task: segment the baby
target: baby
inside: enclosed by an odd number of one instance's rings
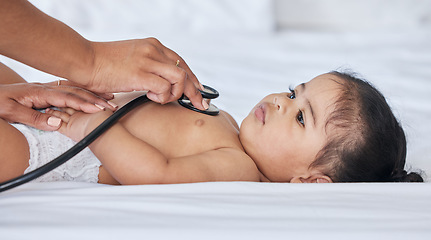
[[[406,153],[406,139],[403,131],[382,94],[369,84],[351,74],[336,72],[331,72],[319,76],[287,92],[268,95],[255,106],[239,127],[231,116],[222,110],[218,116],[210,116],[188,110],[175,103],[163,105],[151,102],[138,106],[89,146],[91,152],[87,149],[62,166],[38,180],[66,180],[96,182],[107,184],[142,184],[181,183],[215,181],[251,181],[304,183],[404,181],[411,182],[424,181],[418,173],[407,173],[404,169]],[[47,109],[47,113],[62,119],[63,123],[59,130],[65,137],[56,132],[43,132],[15,123],[2,133],[1,141],[13,142],[18,154],[8,160],[23,173],[32,170],[59,155],[73,145],[73,141],[79,141],[113,113],[109,110],[88,114],[70,109],[55,110]],[[134,97],[133,93],[117,95],[114,102],[120,106]],[[13,177],[3,166],[0,172],[1,181]],[[40,156],[44,151],[53,152],[51,156]],[[6,129],[5,122],[1,122],[0,127]]]

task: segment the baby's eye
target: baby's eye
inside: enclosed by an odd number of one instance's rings
[[[287,96],[291,99],[295,99],[296,97],[295,90],[290,87],[289,88],[290,94]]]
[[[304,119],[303,120],[303,115],[302,111],[299,111],[297,117],[296,117],[298,122],[303,126],[305,126]]]

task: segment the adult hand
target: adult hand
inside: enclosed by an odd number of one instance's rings
[[[176,100],[181,97],[183,93],[189,98],[194,106],[202,110],[207,109],[208,105],[202,101],[202,97],[198,89],[204,89],[184,60],[176,53],[163,45],[156,38],[149,38],[145,39],[140,39],[112,42],[92,42],[92,47],[94,51],[94,58],[93,69],[91,73],[68,79],[81,84],[93,91],[102,92],[144,90],[148,91],[147,96],[152,100],[163,104],[169,102]],[[87,76],[92,76],[89,80]]]
[[[86,90],[70,85],[58,85],[58,81],[44,84],[36,83],[26,83],[4,84],[0,84],[0,117],[10,122],[16,122],[23,123],[41,130],[53,131],[58,129],[61,124],[61,119],[57,118],[45,113],[36,110],[33,108],[44,108],[53,106],[58,107],[68,107],[85,112],[90,113],[98,112],[105,108],[115,110],[116,107],[100,97]],[[113,97],[105,94],[104,97],[111,98]]]
[[[24,0],[0,1],[0,54],[16,60],[40,70],[69,80],[82,85],[91,91],[100,92],[113,92],[137,90],[148,90],[150,99],[157,102],[164,103],[176,100],[184,93],[191,101],[194,106],[202,110],[208,105],[202,101],[202,97],[197,89],[201,86],[198,81],[183,59],[178,54],[162,45],[157,39],[152,38],[113,42],[93,42],[89,41],[65,24],[43,13],[29,2]],[[177,60],[181,62],[176,66]]]
[[[164,46],[156,38],[138,39],[125,41],[109,42],[102,43],[89,41],[65,24],[43,13],[26,0],[2,0],[0,4],[0,54],[16,60],[40,70],[69,80],[82,85],[91,91],[100,92],[113,92],[137,90],[149,90],[148,97],[154,101],[164,103],[176,100],[184,93],[191,101],[194,106],[202,110],[207,107],[198,90],[200,84],[183,59],[177,54]],[[181,62],[176,66],[177,60]]]

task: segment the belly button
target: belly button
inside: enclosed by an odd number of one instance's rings
[[[199,127],[203,126],[205,122],[203,119],[199,119],[195,121],[195,125]]]

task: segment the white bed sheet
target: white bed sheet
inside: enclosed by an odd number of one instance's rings
[[[2,239],[194,239],[382,239],[429,239],[431,235],[431,184],[299,184],[282,184],[229,182],[168,185],[126,186],[119,187],[80,183],[32,183],[4,194],[0,199],[0,236],[8,236]]]
[[[157,36],[164,44],[178,52],[187,62],[201,82],[218,89],[222,96],[212,102],[229,113],[240,123],[259,100],[271,93],[285,91],[291,86],[308,81],[319,74],[338,69],[351,69],[359,73],[382,91],[405,130],[408,143],[407,164],[414,170],[423,170],[431,176],[431,126],[429,122],[431,115],[431,30],[416,30],[400,32],[353,32],[347,33],[325,32],[289,31],[267,34],[250,34],[244,33],[223,35],[219,34],[189,35],[174,32],[166,33],[161,32]],[[41,82],[54,81],[58,78],[34,70],[5,58],[5,63],[13,67],[25,78],[31,81]],[[112,33],[83,30],[85,36],[94,40],[111,40],[141,37],[140,34],[117,32]]]
[[[117,187],[93,184],[58,182],[54,183],[31,183],[0,195],[0,239],[22,239],[31,237],[35,239],[134,239],[186,239],[285,239],[296,238],[309,239],[316,238],[329,239],[402,239],[420,237],[425,240],[431,238],[431,184],[374,183],[368,184],[330,184],[320,185],[249,183],[208,183],[165,185],[125,186]],[[184,57],[201,82],[214,87],[220,91],[221,97],[213,103],[232,114],[239,123],[263,96],[273,92],[285,91],[288,86],[307,81],[319,74],[339,68],[352,68],[376,85],[384,94],[405,128],[408,140],[408,164],[414,169],[422,169],[431,176],[431,74],[431,29],[364,32],[314,32],[298,31],[268,32],[267,25],[256,31],[235,31],[224,34],[218,31],[199,34],[195,28],[189,32],[153,29],[139,31],[118,28],[119,17],[112,24],[113,28],[91,29],[79,28],[81,19],[63,19],[88,38],[94,40],[110,40],[154,36]],[[47,82],[58,78],[28,68],[9,59],[1,58],[7,65],[11,66],[29,81]],[[98,14],[97,9],[94,5],[84,15]],[[53,16],[62,18],[53,7]]]

